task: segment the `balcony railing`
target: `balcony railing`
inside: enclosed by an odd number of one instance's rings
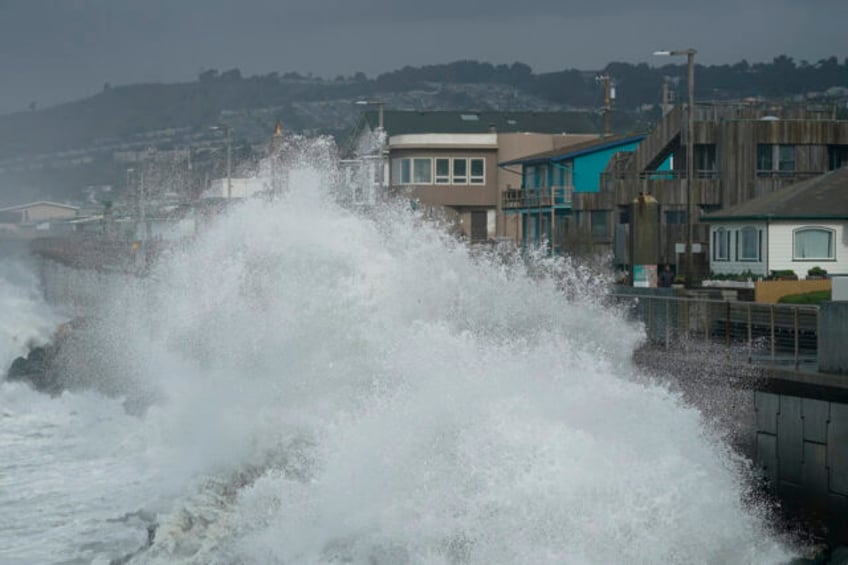
[[[559,207],[566,208],[571,206],[573,198],[574,186],[566,185],[568,186],[559,186],[532,188],[508,189],[504,191],[502,198],[502,209],[509,210],[543,208]]]

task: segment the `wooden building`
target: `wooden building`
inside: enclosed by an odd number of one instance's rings
[[[848,165],[848,121],[836,119],[833,108],[777,107],[766,105],[696,105],[694,119],[694,172],[692,180],[687,178],[686,171],[688,133],[686,108],[678,107],[670,111],[634,151],[619,154],[611,160],[602,176],[601,193],[574,203],[575,210],[607,212],[615,224],[615,231],[606,243],[615,254],[617,264],[627,264],[626,245],[621,245],[629,230],[628,206],[640,193],[651,194],[661,205],[660,262],[680,263],[685,249],[687,222],[686,212],[690,187],[694,205],[693,232],[695,269],[704,272],[708,269],[709,229],[700,217],[773,192],[781,188]],[[659,170],[670,156],[672,163],[670,171]]]

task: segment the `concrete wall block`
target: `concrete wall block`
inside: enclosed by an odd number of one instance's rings
[[[848,350],[845,346],[848,341],[848,302],[824,302],[820,305],[819,314],[818,341],[818,365],[820,371],[838,374],[848,374]]]
[[[827,460],[829,475],[829,487],[832,492],[848,496],[848,404],[832,403],[830,421],[828,427]]]
[[[779,395],[756,391],[754,397],[756,416],[756,431],[776,435],[777,433],[777,415],[779,408]]]
[[[827,442],[827,425],[830,415],[830,403],[821,400],[802,398],[802,405],[803,431],[803,440],[817,442],[823,444]]]
[[[772,486],[776,486],[778,482],[777,438],[775,435],[762,433],[758,433],[756,445],[756,460],[764,475]]]
[[[803,461],[801,482],[805,492],[815,495],[819,495],[823,496],[827,494],[828,490],[827,449],[823,444],[810,442],[803,442]]]
[[[803,421],[801,415],[801,399],[797,397],[779,396],[778,429],[778,467],[780,480],[800,484],[802,480],[803,442]]]

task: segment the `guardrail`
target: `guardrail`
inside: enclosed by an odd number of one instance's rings
[[[644,323],[648,339],[653,343],[669,348],[675,342],[682,340],[702,340],[707,343],[722,344],[728,349],[747,351],[747,362],[779,364],[792,363],[796,370],[804,363],[814,362],[817,356],[818,342],[818,307],[810,305],[771,304],[686,297],[633,294],[611,294],[610,298],[617,304],[629,309],[631,317]]]

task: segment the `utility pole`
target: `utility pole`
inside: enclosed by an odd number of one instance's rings
[[[686,288],[692,288],[694,273],[692,244],[693,240],[694,182],[694,114],[695,110],[694,101],[694,73],[695,67],[694,60],[697,50],[689,47],[689,49],[656,51],[653,55],[664,56],[680,56],[685,55],[687,59],[688,75],[688,98],[686,144],[686,194],[687,198],[686,211],[686,235],[685,268]]]
[[[611,135],[611,105],[612,101],[615,97],[615,93],[609,73],[604,73],[596,77],[596,82],[603,84],[604,90],[604,137]]]

